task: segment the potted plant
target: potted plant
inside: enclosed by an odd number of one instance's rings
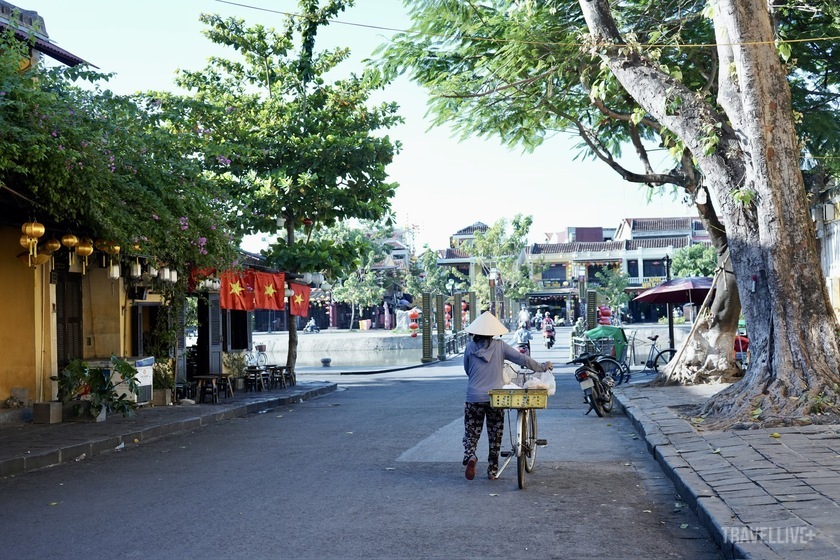
[[[153,366],[153,395],[152,404],[155,406],[166,406],[172,404],[172,393],[175,386],[175,380],[172,371],[172,365],[171,360],[160,362],[156,362]]]
[[[231,373],[234,384],[234,390],[237,391],[244,390],[245,386],[245,379],[247,363],[245,352],[239,352],[237,353],[227,353],[223,354],[223,365],[227,373]]]
[[[58,400],[63,403],[63,420],[103,421],[107,411],[119,412],[128,417],[133,416],[137,403],[127,398],[124,393],[117,394],[116,385],[112,379],[111,369],[122,378],[127,385],[130,392],[137,393],[136,369],[123,359],[112,356],[110,369],[102,368],[91,368],[85,361],[78,359],[71,361],[58,376],[51,377],[58,385]]]

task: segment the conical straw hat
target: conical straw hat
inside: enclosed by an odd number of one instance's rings
[[[489,336],[493,336],[506,334],[510,331],[492,314],[488,310],[479,316],[476,320],[471,323],[466,327],[465,331],[471,334],[475,334]]]

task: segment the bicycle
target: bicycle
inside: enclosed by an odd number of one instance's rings
[[[536,462],[537,446],[547,446],[547,440],[537,438],[537,419],[535,409],[543,409],[547,407],[548,389],[498,389],[490,390],[492,408],[507,408],[508,432],[512,449],[503,451],[499,454],[505,459],[496,476],[499,477],[513,458],[517,457],[517,477],[519,490],[526,488],[525,474],[533,472]],[[517,373],[517,380],[525,381],[533,372]],[[516,417],[515,432],[512,425],[512,410],[517,412]]]
[[[676,350],[672,348],[667,348],[660,351],[656,342],[660,335],[654,335],[646,337],[651,341],[651,344],[647,359],[644,364],[644,368],[642,372],[658,373],[660,367],[668,364],[676,355]]]
[[[266,345],[255,345],[254,350],[247,350],[245,354],[246,366],[265,366],[267,363]]]
[[[629,382],[631,375],[630,368],[627,363],[626,356],[628,350],[629,344],[626,344],[623,348],[620,355],[616,357],[612,356],[615,346],[615,342],[612,338],[591,339],[593,349],[592,354],[596,355],[595,361],[601,367],[604,372],[612,378],[616,386],[624,382]]]

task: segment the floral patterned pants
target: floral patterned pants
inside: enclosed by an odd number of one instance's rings
[[[488,472],[494,473],[498,470],[499,456],[502,441],[504,426],[504,409],[491,407],[489,402],[465,402],[464,422],[465,428],[463,441],[464,447],[465,461],[471,456],[476,454],[477,445],[486,419],[487,431],[489,445],[488,464]]]

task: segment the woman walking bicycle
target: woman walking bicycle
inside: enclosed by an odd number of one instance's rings
[[[464,416],[464,455],[465,475],[468,480],[474,479],[477,461],[476,450],[485,422],[489,446],[487,474],[491,481],[497,477],[499,466],[499,459],[504,427],[505,410],[491,407],[489,391],[504,386],[503,369],[505,360],[512,362],[538,372],[549,371],[553,369],[551,362],[541,364],[496,337],[508,333],[508,329],[490,312],[484,312],[464,330],[473,335],[464,352],[464,368],[468,378]]]

